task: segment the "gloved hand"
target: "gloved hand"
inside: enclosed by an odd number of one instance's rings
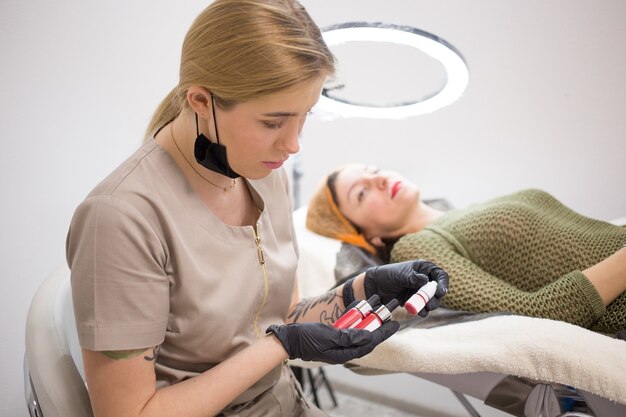
[[[400,325],[394,321],[388,321],[376,330],[372,331],[357,329],[337,329],[319,322],[301,323],[296,323],[285,325],[270,325],[265,333],[273,333],[281,343],[291,359],[299,358],[306,361],[320,361],[332,364],[341,364],[369,353],[379,344],[396,332]]]
[[[442,269],[430,261],[418,259],[416,260],[377,266],[367,269],[364,280],[364,288],[367,299],[374,294],[380,295],[382,304],[386,304],[395,297],[402,305],[425,284],[431,281],[437,281],[437,289],[434,296],[420,313],[424,318],[429,312],[439,307],[441,297],[447,293],[449,280],[448,274]]]

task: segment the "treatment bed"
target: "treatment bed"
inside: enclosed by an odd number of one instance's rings
[[[371,354],[345,365],[354,372],[364,375],[375,375],[389,373],[407,373],[450,388],[471,416],[480,416],[464,395],[471,396],[511,415],[524,417],[579,416],[613,417],[626,416],[626,341],[611,338],[565,322],[506,314],[491,314],[475,315],[460,313],[449,324],[422,326],[415,322],[407,321],[399,332],[375,349]],[[300,297],[307,297],[322,294],[334,285],[334,267],[341,242],[309,232],[305,227],[306,206],[293,212],[300,255],[298,274]],[[409,316],[399,311],[400,321]]]
[[[626,416],[626,341],[613,339],[567,323],[543,319],[501,314],[466,315],[460,312],[452,312],[453,324],[439,325],[437,317],[444,315],[441,308],[430,313],[426,327],[394,313],[404,327],[368,355],[344,366],[359,374],[370,375],[406,373],[448,387],[472,416],[480,416],[465,396],[473,397],[513,416],[535,417],[572,416],[619,417]],[[47,277],[32,300],[27,317],[24,366],[24,392],[30,415],[50,417],[83,417],[92,415],[83,372],[82,359],[75,327],[68,267],[64,265]],[[304,226],[306,210],[302,208],[293,213],[300,255],[298,271],[299,288],[301,297],[321,295],[334,285],[334,263],[341,243],[309,232]],[[321,364],[299,362],[300,367],[315,367]]]

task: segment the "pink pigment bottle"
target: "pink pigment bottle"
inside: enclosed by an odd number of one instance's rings
[[[393,310],[399,306],[399,301],[396,299],[392,299],[386,306],[384,305],[380,306],[379,308],[372,312],[359,323],[354,328],[372,331],[376,329],[381,326],[385,322],[390,320],[392,315]]]
[[[360,301],[357,305],[346,312],[336,321],[331,325],[338,329],[343,329],[355,327],[359,323],[372,312],[374,306],[380,303],[380,298],[376,293],[366,301],[364,300]]]
[[[404,307],[409,313],[413,315],[417,315],[433,297],[436,291],[437,287],[437,282],[433,281],[430,281],[419,289],[419,291],[407,300]]]

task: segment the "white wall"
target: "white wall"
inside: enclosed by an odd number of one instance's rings
[[[608,219],[626,215],[626,116],[626,25],[626,1],[595,2],[588,0],[530,0],[522,2],[511,0],[479,0],[468,2],[453,0],[388,2],[394,7],[380,7],[381,2],[344,0],[329,12],[325,2],[311,2],[310,10],[319,15],[318,22],[324,26],[339,20],[356,21],[386,21],[414,26],[441,36],[460,50],[469,65],[470,81],[464,96],[449,107],[431,114],[401,121],[343,120],[322,123],[311,121],[305,133],[302,156],[305,171],[304,188],[306,194],[319,180],[318,173],[327,172],[340,163],[351,161],[370,162],[385,167],[392,166],[417,182],[427,196],[445,196],[458,207],[528,187],[538,187],[550,192],[574,209],[589,216]],[[376,59],[372,57],[373,71],[363,70],[368,74],[376,73]],[[381,73],[381,82],[390,74]]]
[[[549,190],[582,213],[605,219],[626,215],[624,189],[626,144],[626,70],[625,2],[571,1],[557,17],[558,7],[545,16],[533,9],[543,4],[536,1],[511,9],[509,2],[472,2],[472,10],[462,2],[440,1],[383,2],[363,1],[346,1],[330,8],[328,2],[304,1],[321,26],[346,20],[371,19],[413,24],[451,39],[463,51],[471,51],[475,43],[498,41],[490,60],[466,54],[472,72],[468,94],[456,105],[428,116],[397,122],[340,120],[327,123],[311,119],[305,131],[302,157],[305,173],[303,192],[306,199],[322,174],[342,162],[356,160],[396,167],[422,185],[427,195],[446,197],[459,206],[523,187],[536,186]],[[192,0],[181,2],[154,0],[88,2],[76,0],[42,1],[1,0],[0,5],[0,131],[2,135],[0,158],[0,189],[3,193],[1,247],[2,270],[0,362],[0,415],[26,416],[22,387],[22,366],[25,317],[31,297],[46,275],[64,260],[65,233],[74,208],[89,190],[139,144],[153,108],[177,81],[178,55],[185,29],[208,1]],[[506,44],[508,27],[522,29],[531,19],[533,23],[524,36],[511,32],[511,40],[529,39],[539,54],[530,54],[517,43]],[[588,39],[561,38],[562,31],[576,21]],[[517,48],[519,61],[501,63],[496,52]],[[563,76],[542,80],[541,68],[556,66]],[[568,46],[561,62],[550,53],[555,43]],[[416,8],[415,21],[408,22],[404,8]],[[557,40],[538,35],[551,27]],[[537,80],[533,89],[517,80]],[[548,3],[563,6],[562,0]],[[460,31],[465,23],[469,31]]]
[[[139,145],[152,112],[163,96],[176,84],[180,46],[186,30],[195,16],[208,3],[204,1],[171,2],[163,0],[87,2],[79,0],[43,1],[3,0],[0,4],[0,49],[3,55],[0,70],[0,129],[2,136],[0,178],[2,194],[2,274],[0,360],[0,416],[27,416],[22,387],[22,364],[25,317],[32,296],[46,274],[65,261],[64,247],[67,228],[74,208],[92,187]]]

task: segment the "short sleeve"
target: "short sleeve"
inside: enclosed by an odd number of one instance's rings
[[[165,272],[166,254],[163,244],[154,229],[136,207],[113,196],[108,195],[87,198],[77,209],[72,220],[67,238],[67,260],[70,268],[74,307],[79,338],[81,347],[92,350],[111,350],[134,349],[158,345],[164,340],[169,314],[169,279]]]

